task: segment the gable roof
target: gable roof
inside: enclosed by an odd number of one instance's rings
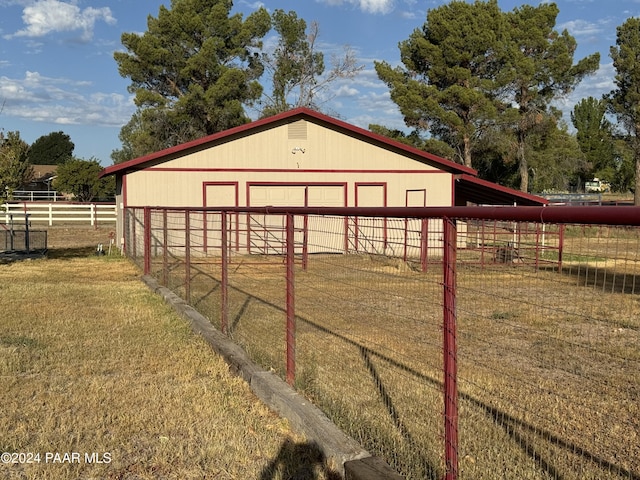
[[[275,126],[289,123],[302,119],[312,120],[331,129],[345,133],[370,143],[408,155],[418,161],[435,166],[442,170],[456,174],[468,174],[476,176],[478,171],[397,141],[304,107],[300,107],[280,114],[255,121],[160,151],[156,152],[125,162],[107,167],[101,172],[100,177],[115,174],[123,174],[145,168],[149,165],[161,163],[191,150],[198,150],[206,148],[210,145],[238,136],[245,136]]]
[[[38,164],[36,165],[32,165],[34,173],[33,181],[42,181],[47,180],[53,176],[54,176],[57,170],[58,165],[48,165],[44,164],[42,165]]]

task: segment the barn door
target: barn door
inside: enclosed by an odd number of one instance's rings
[[[203,185],[203,206],[208,207],[222,208],[225,207],[234,207],[238,206],[238,182],[205,182]],[[218,213],[205,213],[203,221],[204,227],[204,239],[205,251],[209,248],[221,248],[221,215]],[[227,215],[227,229],[228,247],[237,250],[239,243],[238,214]]]
[[[426,246],[423,242],[423,234],[427,225],[428,219],[404,219],[404,237],[403,258],[406,262],[409,257],[417,257],[422,258],[423,250]],[[416,189],[414,190],[406,190],[405,203],[405,207],[426,207],[426,189]]]
[[[250,214],[248,220],[249,238],[248,247],[249,253],[268,254],[284,254],[286,250],[286,216],[280,215]],[[249,186],[249,200],[251,206],[305,206],[307,202],[307,185],[290,185],[258,184]]]
[[[374,218],[360,217],[353,219],[352,227],[353,231],[351,235],[354,249],[357,251],[378,254],[386,254],[387,245],[386,220],[381,218]],[[355,186],[356,190],[356,206],[361,207],[382,207],[386,206],[386,183],[367,184],[358,182]]]
[[[346,201],[346,184],[306,184],[302,185],[254,184],[249,187],[250,206],[344,206]],[[301,253],[306,260],[306,253],[334,251],[344,251],[344,234],[345,228],[344,221],[317,217],[310,218],[305,215],[295,217],[295,237],[296,253]],[[285,239],[285,216],[278,216],[252,215],[250,225],[250,237],[249,250],[254,253],[284,253]]]
[[[335,252],[345,253],[346,247],[346,222],[343,217],[305,216],[303,220],[304,224],[304,253]],[[333,184],[329,185],[308,185],[307,190],[307,206],[314,207],[344,207],[346,203],[346,184]]]

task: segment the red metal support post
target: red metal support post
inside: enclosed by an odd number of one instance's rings
[[[456,480],[458,472],[458,402],[457,379],[457,353],[456,328],[456,225],[454,220],[444,217],[444,224],[443,290],[443,348],[444,360],[443,364],[444,372],[444,420],[445,442],[445,480]]]
[[[127,212],[127,227],[130,234],[130,238],[125,238],[126,246],[125,244],[126,251],[129,256],[135,260],[137,260],[137,256],[138,254],[137,250],[136,235],[137,213],[137,209],[133,208],[130,208],[126,210]]]
[[[295,297],[294,256],[295,252],[294,245],[294,214],[287,214],[286,217],[286,380],[288,384],[293,386],[295,382],[295,369],[296,333],[295,310]]]
[[[168,213],[165,207],[163,210],[163,258],[162,260],[163,264],[162,285],[168,286]]]
[[[535,270],[538,271],[539,269],[540,260],[541,252],[544,253],[544,245],[541,245],[541,236],[544,240],[544,234],[541,235],[541,226],[538,222],[535,225],[536,229],[535,252]]]
[[[308,215],[303,215],[303,236],[302,259],[302,267],[305,272],[308,266],[308,224],[309,222]]]
[[[559,228],[558,253],[558,273],[562,273],[563,254],[564,246],[565,225],[560,223]]]
[[[190,283],[190,258],[191,254],[190,247],[190,212],[186,210],[185,215],[185,277],[185,299],[187,303],[190,303],[191,298]]]
[[[222,211],[221,214],[221,330],[223,334],[227,334],[228,322],[228,249],[227,212]]]
[[[421,235],[420,254],[420,258],[421,270],[423,273],[427,271],[428,259],[428,225],[429,219],[424,217],[421,221]]]
[[[144,230],[143,237],[144,241],[143,250],[143,258],[144,266],[143,270],[145,275],[149,275],[151,272],[151,210],[149,207],[145,207],[143,211],[143,226]]]

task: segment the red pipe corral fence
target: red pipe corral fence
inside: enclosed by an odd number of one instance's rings
[[[242,346],[257,363],[274,371],[324,411],[332,421],[374,454],[382,457],[406,478],[485,479],[640,479],[640,207],[472,207],[372,208],[303,207],[197,208],[130,207],[124,211],[125,252],[144,270],[207,316],[215,327]]]

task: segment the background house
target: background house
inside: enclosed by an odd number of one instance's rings
[[[55,176],[58,165],[33,165],[34,176],[28,184],[22,186],[22,190],[46,192],[52,190],[51,184]]]

